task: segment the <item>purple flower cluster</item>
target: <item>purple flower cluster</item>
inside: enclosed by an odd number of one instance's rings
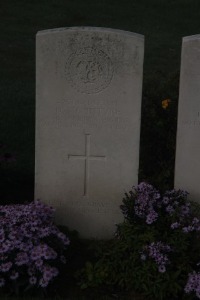
[[[182,229],[183,232],[186,233],[192,232],[195,231],[200,231],[200,221],[199,219],[195,217],[195,219],[194,217],[188,226],[184,226]]]
[[[180,223],[191,215],[190,202],[186,200],[188,193],[184,191],[180,190],[172,190],[166,191],[162,197],[159,192],[151,185],[142,181],[137,187],[134,187],[134,190],[130,192],[131,197],[130,198],[127,196],[128,199],[132,199],[132,205],[128,206],[125,198],[125,204],[121,206],[123,212],[125,216],[131,218],[132,214],[133,218],[139,218],[145,220],[146,224],[150,225],[156,222],[160,216],[164,215],[171,217],[176,217],[176,221],[172,222],[177,224],[172,224],[171,229],[179,228],[179,221]],[[131,214],[130,212],[130,208],[131,206]]]
[[[0,206],[0,287],[6,284],[6,282],[20,279],[25,272],[27,276],[27,281],[30,285],[34,285],[42,287],[46,287],[53,278],[57,276],[59,272],[55,266],[59,263],[65,263],[65,258],[63,255],[63,250],[70,244],[69,239],[53,224],[54,209],[38,201],[25,205],[20,204],[12,205]]]
[[[162,202],[166,213],[176,219],[171,225],[171,229],[179,229],[183,231],[184,233],[188,233],[194,231],[200,231],[200,222],[199,218],[196,217],[192,218],[191,210],[191,206],[190,202],[187,201],[187,197],[188,193],[184,191],[178,190],[179,191],[173,190],[171,191],[167,191],[164,196]]]
[[[161,209],[165,215],[169,215],[169,217],[172,217],[174,221],[171,225],[171,229],[182,229],[185,233],[193,231],[200,231],[200,219],[194,218],[191,222],[191,204],[187,200],[188,192],[180,190],[174,190],[166,191],[162,198],[159,193],[155,188],[149,184],[142,182],[138,186],[135,190],[136,195],[134,205],[134,212],[136,216],[145,219],[146,223],[150,225],[158,219]]]
[[[166,213],[170,215],[171,216],[175,214],[175,213],[178,214],[180,219],[182,219],[190,215],[191,211],[190,210],[190,204],[187,200],[188,193],[186,191],[178,190],[172,189],[174,190],[166,191],[162,199],[162,205],[164,208]]]
[[[152,242],[150,245],[146,246],[145,246],[144,250],[141,255],[141,259],[144,260],[148,259],[146,258],[151,258],[155,262],[158,267],[158,271],[163,274],[166,270],[166,265],[170,263],[169,259],[168,258],[167,253],[171,252],[172,250],[170,246],[165,244],[160,241],[158,242]]]
[[[196,273],[195,271],[189,274],[187,283],[184,289],[185,293],[190,294],[188,293],[194,292],[196,293],[196,297],[200,299],[200,273]]]
[[[161,196],[159,192],[152,185],[142,182],[130,192],[130,195],[126,194],[126,198],[123,199],[122,211],[125,216],[126,221],[130,222],[132,230],[138,238],[139,253],[144,266],[146,262],[157,267],[159,273],[165,273],[167,265],[171,263],[172,267],[169,271],[174,273],[177,278],[176,272],[176,268],[182,268],[183,275],[191,266],[195,264],[198,258],[199,246],[200,220],[196,215],[198,216],[198,206],[192,204],[188,199],[188,192],[174,189],[167,191]],[[185,288],[186,293],[195,292],[197,297],[200,299],[200,272],[195,271],[189,274],[189,278]],[[188,252],[191,246],[191,253],[197,253],[193,255]],[[120,233],[117,237],[120,238]],[[180,286],[183,284],[179,282]]]
[[[154,189],[152,185],[142,182],[135,189],[136,195],[134,207],[134,211],[136,216],[140,218],[144,218],[145,219],[147,224],[151,224],[156,221],[158,217],[158,213],[156,211],[156,207],[159,207],[161,204],[160,196],[159,192],[155,189]]]

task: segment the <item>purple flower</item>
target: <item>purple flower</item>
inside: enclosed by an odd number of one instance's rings
[[[15,271],[12,271],[10,277],[11,280],[15,280],[19,277],[19,273]]]
[[[161,274],[162,273],[166,272],[166,267],[164,265],[160,265],[158,268],[158,270]]]
[[[66,237],[66,235],[61,232],[59,232],[58,234],[57,232],[57,237],[62,240],[62,241],[64,244],[65,245],[69,245],[70,243],[69,239]]]
[[[49,235],[51,233],[50,228],[46,227],[47,228],[41,228],[40,232],[39,233],[40,237],[45,237]]]
[[[39,268],[43,265],[43,260],[41,259],[39,259],[35,261],[35,265],[38,269]]]
[[[32,249],[33,247],[33,245],[31,241],[25,241],[27,242],[23,242],[19,244],[19,250],[26,252]]]
[[[49,247],[45,249],[44,256],[45,259],[56,259],[57,255],[57,253],[51,248]]]
[[[3,272],[8,272],[11,268],[13,264],[11,263],[13,262],[5,262],[7,263],[2,263],[0,267],[0,271]]]
[[[8,252],[11,246],[11,242],[9,240],[5,240],[0,247],[0,253],[3,253]]]
[[[35,285],[37,282],[37,278],[34,276],[33,276],[29,278],[29,282],[31,285]]]
[[[31,256],[30,256],[33,261],[39,260],[42,256],[43,254],[42,249],[38,248],[40,247],[39,246],[35,247],[32,249]]]
[[[158,271],[163,274],[166,270],[166,265],[170,263],[169,259],[168,258],[167,253],[172,251],[171,247],[168,245],[161,242],[152,242],[152,243],[144,248],[144,252],[142,254],[140,259],[145,258],[145,261],[148,257],[151,259],[156,263],[158,267]]]
[[[181,212],[180,212],[182,216],[186,216],[189,215],[190,211],[190,207],[187,205],[182,205],[181,208]]]
[[[147,224],[151,224],[157,220],[158,215],[156,211],[157,209],[161,207],[162,204],[159,192],[155,189],[154,190],[153,186],[144,182],[141,182],[135,189],[136,198],[135,199],[134,208],[134,212],[136,216],[145,220]],[[124,209],[124,214],[126,215],[127,213]]]
[[[186,227],[181,228],[183,229],[182,230],[184,233],[188,233],[194,231],[194,227],[190,225]]]
[[[171,224],[171,229],[176,229],[180,227],[180,223],[176,222]]]
[[[5,261],[8,257],[6,255],[2,254],[0,256],[0,261]]]
[[[19,266],[24,265],[29,263],[29,257],[27,253],[25,252],[19,252],[17,255],[15,262],[15,264]]]
[[[147,215],[146,222],[147,224],[151,224],[157,220],[158,216],[158,214],[153,210]]]
[[[170,214],[171,215],[175,212],[175,208],[174,210],[173,206],[169,205],[166,207],[166,212]]]
[[[43,278],[41,278],[39,282],[39,285],[42,287],[47,287],[47,286],[49,282]]]
[[[45,265],[43,268],[43,278],[45,281],[49,281],[54,277],[56,277],[59,273],[57,268],[49,266],[50,265]]]
[[[163,196],[162,203],[166,205],[169,203],[170,199],[169,198],[165,196],[164,198]]]
[[[5,236],[3,228],[0,228],[0,243],[1,243],[5,240]]]
[[[200,299],[200,273],[196,273],[195,271],[191,273],[188,276],[188,280],[186,285],[184,289],[185,293],[190,294],[188,293],[195,292],[198,299],[199,297]]]
[[[196,218],[193,218],[192,222],[194,225],[199,224],[200,220],[199,219],[195,217]]]

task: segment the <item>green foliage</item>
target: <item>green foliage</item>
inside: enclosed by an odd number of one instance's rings
[[[155,189],[148,190],[142,189],[150,185],[143,184],[143,188],[137,188],[125,196],[121,208],[125,218],[124,222],[117,225],[117,229],[115,238],[102,244],[98,252],[96,261],[86,263],[85,267],[79,272],[79,280],[82,288],[106,286],[119,291],[134,292],[145,295],[149,299],[156,299],[160,300],[169,299],[191,299],[184,292],[184,288],[187,282],[188,275],[196,266],[200,259],[199,250],[200,250],[199,231],[199,226],[198,228],[192,225],[194,220],[199,224],[199,219],[195,218],[191,208],[193,207],[187,199],[187,194],[181,191],[169,191],[158,198],[159,195]],[[159,215],[150,223],[148,208],[151,208]],[[142,216],[141,211],[136,214],[137,200],[143,207],[145,212]],[[170,212],[169,207],[174,209]]]

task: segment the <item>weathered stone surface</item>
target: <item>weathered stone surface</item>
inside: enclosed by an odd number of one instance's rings
[[[179,99],[178,119],[177,138],[176,156],[175,177],[175,187],[187,190],[190,194],[191,199],[200,201],[200,180],[199,182],[200,174],[200,34],[183,38],[182,48],[181,69]]]
[[[68,225],[71,229],[77,229],[83,237],[107,238],[113,235],[116,223],[122,220],[122,215],[119,208],[125,191],[129,191],[132,186],[137,184],[138,176],[140,124],[143,65],[144,39],[142,35],[118,30],[84,27],[86,28],[68,28],[42,31],[37,34],[36,53],[36,156],[35,183],[35,197],[57,208],[57,223]]]

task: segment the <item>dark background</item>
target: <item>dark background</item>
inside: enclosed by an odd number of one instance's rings
[[[39,30],[63,27],[78,26],[90,26],[115,28],[139,33],[145,35],[145,49],[142,118],[141,135],[139,180],[146,180],[162,189],[173,187],[174,166],[179,78],[182,36],[200,34],[200,0],[194,0],[112,0],[22,0],[15,1],[8,0],[4,1],[0,0],[0,145],[0,195],[1,203],[8,203],[29,201],[33,200],[34,182],[35,98],[35,35]],[[171,99],[167,108],[162,108],[162,99]]]

